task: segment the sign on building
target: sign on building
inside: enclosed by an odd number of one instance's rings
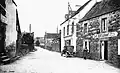
[[[117,36],[118,33],[116,32],[108,32],[106,33],[102,33],[93,35],[93,38],[102,38],[113,37]]]

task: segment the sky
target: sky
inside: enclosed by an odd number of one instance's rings
[[[29,24],[31,24],[32,33],[33,31],[35,35],[35,37],[43,37],[45,33],[45,32],[52,33],[56,33],[57,31],[57,26],[58,26],[63,22],[65,21],[65,14],[69,13],[68,12],[68,2],[70,3],[72,10],[76,10],[80,7],[76,7],[76,5],[82,5],[89,0],[23,0],[25,1],[21,0],[13,0],[16,2],[18,11],[19,15],[18,13],[19,17],[20,25],[22,32],[24,31],[29,32]]]

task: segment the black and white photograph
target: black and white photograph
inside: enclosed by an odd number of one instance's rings
[[[120,73],[120,0],[0,0],[0,73]]]

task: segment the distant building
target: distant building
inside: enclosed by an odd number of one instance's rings
[[[34,39],[34,43],[39,42],[39,46],[40,45],[44,46],[45,42],[44,37],[37,37]]]
[[[52,50],[50,51],[55,51],[59,52],[60,50],[60,40],[59,40],[60,38],[60,34],[56,33],[45,33],[44,40],[45,38],[45,49]]]

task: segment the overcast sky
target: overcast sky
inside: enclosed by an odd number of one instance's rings
[[[70,2],[71,8],[74,10],[76,10],[80,7],[75,7],[75,5],[82,5],[89,0],[23,0],[25,1],[21,0],[14,0],[18,6],[17,8],[19,12],[19,18],[20,22],[21,30],[24,31],[28,32],[29,30],[29,24],[31,24],[32,28],[32,32],[36,33],[35,34],[35,38],[36,36],[43,37],[45,33],[45,31],[51,33],[55,33],[57,30],[57,26],[61,24],[65,19],[64,16],[68,11],[68,2]]]

